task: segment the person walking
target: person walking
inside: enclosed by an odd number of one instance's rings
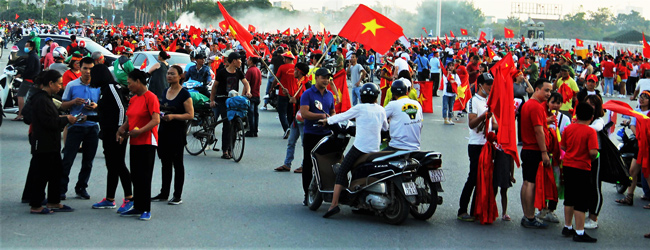
[[[62,167],[62,161],[60,152],[61,142],[61,131],[68,123],[77,123],[77,118],[71,115],[59,116],[59,112],[52,100],[52,96],[57,93],[62,87],[62,77],[60,73],[54,70],[50,70],[40,73],[37,81],[42,83],[43,87],[37,91],[31,99],[32,117],[30,141],[32,158],[30,166],[30,172],[34,174],[28,188],[30,211],[31,214],[50,214],[53,212],[71,212],[75,210],[66,205],[60,204],[60,179]],[[41,206],[45,195],[44,191],[47,184],[47,202],[46,207]]]
[[[91,87],[100,89],[101,93],[97,109],[98,117],[98,121],[100,128],[99,137],[102,141],[107,171],[107,180],[106,195],[104,199],[97,203],[93,204],[92,208],[99,209],[111,209],[116,207],[115,200],[115,195],[118,184],[121,180],[124,196],[123,203],[117,211],[119,213],[127,211],[131,209],[133,205],[132,198],[132,186],[130,173],[125,163],[126,144],[121,144],[114,140],[113,136],[126,117],[126,107],[123,86],[116,82],[113,77],[107,66],[103,64],[98,64],[91,69],[91,79],[90,83]]]
[[[121,213],[121,216],[139,216],[139,220],[151,220],[151,184],[155,158],[156,148],[158,145],[158,126],[160,122],[160,105],[158,101],[157,96],[148,90],[146,84],[146,74],[138,69],[130,72],[127,79],[128,83],[128,89],[135,94],[130,100],[125,123],[121,125],[116,134],[116,140],[121,144],[126,142],[123,141],[129,137],[131,174],[134,190],[133,209]]]
[[[167,81],[168,70],[169,68],[169,63],[166,61],[171,57],[168,53],[164,51],[160,51],[157,58],[158,62],[152,65],[148,72],[151,76],[149,79],[149,83],[148,87],[150,91],[156,95],[161,102],[165,96],[165,90],[171,85]]]
[[[364,77],[365,79],[366,72],[360,64],[358,64],[358,60],[357,55],[353,53],[350,58],[350,62],[347,69],[348,73],[350,73],[350,80],[351,80],[348,84],[349,89],[352,89],[352,98],[353,106],[357,105],[360,101],[360,93],[361,85],[363,82]]]
[[[248,69],[246,73],[245,77],[251,86],[251,95],[252,95],[249,99],[251,104],[249,109],[248,116],[249,130],[245,136],[250,137],[258,137],[259,111],[259,104],[261,103],[260,94],[260,89],[262,81],[262,75],[260,70],[257,66],[259,59],[255,57],[249,57],[247,61]]]
[[[162,164],[162,186],[160,194],[152,198],[152,201],[166,201],[170,192],[170,188],[172,176],[172,166],[174,169],[174,192],[173,197],[169,199],[168,204],[173,205],[178,205],[182,203],[181,197],[183,188],[185,171],[184,168],[183,157],[184,147],[186,143],[186,135],[185,133],[186,121],[194,119],[194,114],[193,103],[189,91],[181,86],[183,71],[179,65],[173,65],[168,70],[166,80],[171,85],[164,92],[160,107],[162,116],[159,128],[159,137],[160,143],[158,149],[158,154]]]

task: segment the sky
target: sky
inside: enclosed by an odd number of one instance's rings
[[[562,4],[562,15],[579,11],[580,5],[584,5],[582,11],[594,11],[601,7],[608,7],[616,16],[619,9],[623,9],[627,6],[634,6],[635,10],[639,11],[643,6],[642,2],[646,0],[635,0],[637,1],[623,0],[616,1],[608,0],[571,1],[563,0],[519,0],[515,1],[501,0],[473,0],[474,4],[484,12],[485,16],[494,16],[497,18],[507,18],[510,14],[512,2],[524,2],[529,3],[531,2],[543,4]],[[337,9],[348,5],[359,4],[374,5],[378,0],[283,0],[291,2],[296,10],[306,10],[312,8],[320,8],[326,5],[331,9]],[[382,0],[382,5],[393,5],[402,7],[410,11],[415,12],[417,6],[423,0]],[[641,11],[641,15],[646,19],[650,19],[650,6],[646,6]],[[529,15],[520,15],[521,19],[527,19]],[[613,4],[618,2],[618,5]],[[273,3],[275,0],[271,0]]]

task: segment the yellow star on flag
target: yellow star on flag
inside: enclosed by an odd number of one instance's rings
[[[236,31],[234,30],[232,26],[229,26],[229,29],[232,35],[235,36],[237,35]]]
[[[384,28],[386,27],[377,24],[376,19],[372,19],[371,21],[364,23],[361,24],[366,28],[362,31],[361,35],[367,32],[368,31],[372,32],[374,36],[375,35],[376,37],[376,30],[379,29]]]
[[[195,33],[192,37],[192,39],[194,39],[198,38],[198,37]]]
[[[466,85],[464,86],[462,85],[458,87],[457,92],[457,96],[455,100],[462,99],[466,98],[465,97],[465,90],[466,90],[468,86]]]

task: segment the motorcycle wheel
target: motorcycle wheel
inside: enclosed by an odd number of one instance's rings
[[[323,201],[322,195],[319,191],[317,186],[316,179],[315,177],[312,177],[312,180],[308,189],[307,205],[310,210],[315,211],[322,205]]]
[[[391,198],[392,196],[391,204],[384,212],[384,218],[387,223],[394,225],[399,225],[405,221],[409,214],[410,207],[408,202],[402,195],[398,193],[395,187],[393,187],[390,193]]]
[[[619,183],[618,182],[615,186],[617,193],[622,194],[627,190],[628,186],[623,185]]]
[[[415,219],[422,220],[426,220],[432,217],[435,212],[437,208],[438,202],[438,194],[437,190],[433,185],[428,177],[416,176],[415,182],[418,192],[418,205],[411,205],[410,209],[410,213]]]

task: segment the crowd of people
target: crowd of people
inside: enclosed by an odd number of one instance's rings
[[[75,188],[76,197],[91,199],[86,190],[98,144],[102,140],[108,173],[106,197],[92,208],[115,208],[115,191],[120,180],[124,191],[123,205],[117,211],[125,216],[138,216],[145,221],[151,218],[150,201],[166,201],[170,204],[181,204],[184,171],[183,154],[186,121],[194,118],[194,101],[199,97],[182,86],[190,80],[202,83],[197,92],[207,99],[216,117],[227,117],[226,100],[233,89],[250,99],[248,137],[258,137],[259,109],[266,110],[271,103],[277,110],[284,139],[288,139],[285,161],[276,171],[291,172],[297,140],[301,138],[304,155],[308,156],[317,142],[330,132],[326,126],[313,126],[318,123],[332,123],[355,118],[360,131],[351,150],[345,157],[337,180],[333,203],[325,217],[338,213],[337,198],[346,183],[346,171],[360,155],[380,150],[381,131],[389,131],[391,139],[386,150],[419,150],[423,119],[421,101],[416,84],[433,84],[431,98],[441,96],[443,124],[451,125],[466,114],[470,131],[468,145],[469,173],[460,198],[458,220],[475,221],[475,208],[467,209],[475,189],[481,147],[488,141],[483,130],[497,131],[499,126],[486,107],[494,80],[490,70],[501,59],[512,56],[516,66],[511,73],[523,174],[521,201],[524,215],[520,224],[527,228],[547,228],[546,222],[560,223],[555,211],[558,202],[557,195],[535,214],[536,186],[540,168],[551,169],[557,188],[564,188],[564,235],[581,242],[596,242],[583,229],[597,229],[602,199],[597,161],[599,145],[597,134],[604,129],[603,97],[639,99],[639,111],[647,115],[650,96],[650,63],[638,53],[617,51],[613,53],[590,47],[588,55],[577,55],[575,48],[507,41],[411,39],[409,46],[396,42],[386,54],[380,54],[348,39],[310,30],[297,34],[254,33],[252,44],[259,57],[247,56],[241,44],[226,32],[215,30],[201,30],[198,36],[183,28],[137,27],[67,27],[63,29],[45,25],[5,24],[5,34],[30,33],[32,38],[24,47],[28,55],[19,98],[30,96],[30,105],[20,108],[34,114],[20,113],[18,119],[30,120],[30,140],[33,154],[23,200],[30,203],[32,213],[45,214],[75,210],[61,203],[66,197],[70,171],[78,151],[82,152],[82,165]],[[499,150],[494,161],[494,188],[500,189],[503,221],[512,220],[507,213],[507,189],[515,183],[513,158]],[[114,64],[114,72],[110,72],[100,53],[85,53],[82,43],[75,36],[89,37],[120,57]],[[157,62],[146,72],[135,69],[129,59],[134,51],[159,51]],[[151,181],[156,151],[161,161],[163,185],[159,194],[151,198]],[[46,38],[45,47],[39,51],[40,38],[34,34],[70,34],[72,44],[64,49]],[[642,165],[634,160],[630,169],[633,184],[618,203],[632,205],[637,181],[648,182],[636,179]],[[305,204],[313,166],[310,157],[305,157],[294,173],[302,173]],[[169,52],[188,53],[192,61],[185,69],[168,63]],[[222,158],[231,159],[229,121],[225,120],[222,133]],[[347,85],[337,87],[331,77],[342,70],[347,74]],[[352,108],[343,110],[338,106],[350,92]],[[470,87],[471,98],[459,99],[461,86]],[[130,172],[124,160],[127,140],[130,145]],[[174,193],[169,196],[173,168],[175,173]],[[268,80],[266,90],[260,90],[264,71]],[[643,200],[650,200],[650,190],[644,188]],[[629,125],[635,134],[636,119],[632,118]],[[43,193],[46,182],[49,186],[46,200]],[[64,148],[60,148],[62,129]]]

